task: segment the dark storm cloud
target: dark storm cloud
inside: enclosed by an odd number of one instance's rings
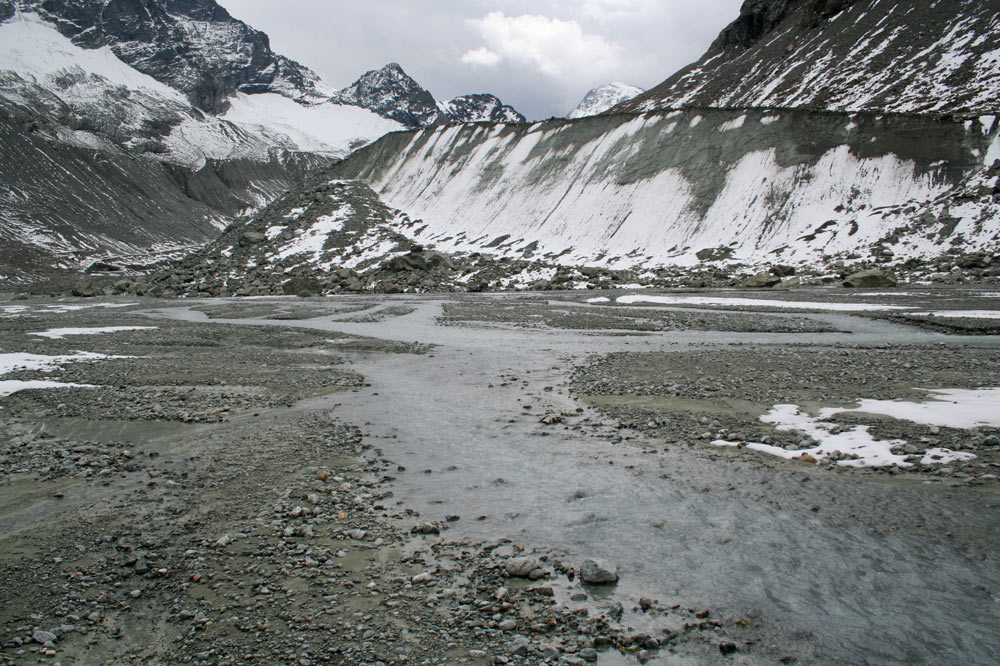
[[[333,0],[220,0],[230,13],[270,35],[273,49],[315,70],[333,87],[345,87],[367,70],[378,68],[389,62],[397,62],[440,101],[462,93],[491,92],[533,119],[568,113],[590,88],[614,80],[649,88],[701,55],[720,30],[737,16],[741,0],[580,0],[493,1],[477,0],[439,0],[431,3],[408,0],[375,0],[365,3]]]

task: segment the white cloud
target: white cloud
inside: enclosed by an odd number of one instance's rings
[[[606,20],[625,15],[638,11],[643,8],[644,3],[639,0],[586,0],[583,5],[583,11],[585,15],[601,20]]]
[[[484,47],[466,52],[461,61],[468,63],[495,65],[504,60],[531,67],[548,76],[575,75],[593,76],[594,72],[608,72],[616,70],[621,64],[622,47],[602,36],[585,33],[579,23],[536,15],[506,16],[503,12],[495,11],[481,19],[469,21],[480,33],[485,43]]]
[[[461,58],[462,63],[491,67],[498,65],[502,59],[500,55],[484,47],[477,49],[467,51]]]

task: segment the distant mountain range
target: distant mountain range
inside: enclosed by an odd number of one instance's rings
[[[878,0],[748,0],[700,60],[648,91],[616,104],[616,96],[635,92],[617,84],[593,91],[574,117],[531,124],[490,94],[465,95],[440,103],[394,63],[366,73],[344,90],[332,90],[307,68],[270,52],[266,36],[242,24],[209,0],[24,0],[0,0],[0,265],[1,279],[20,280],[57,266],[74,270],[96,261],[132,268],[197,247],[205,248],[169,278],[193,293],[269,293],[286,288],[281,270],[323,289],[403,290],[562,283],[575,266],[588,281],[624,269],[640,276],[677,267],[702,267],[724,276],[729,266],[760,267],[778,262],[829,275],[846,266],[945,265],[964,253],[985,279],[1000,248],[1000,29],[1000,0],[884,4]]]

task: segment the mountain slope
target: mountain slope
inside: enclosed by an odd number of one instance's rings
[[[566,118],[573,119],[600,114],[621,103],[629,100],[641,94],[643,89],[620,82],[612,82],[589,91],[573,111],[568,114]]]
[[[3,253],[8,258],[30,256],[36,273],[49,265],[68,268],[74,256],[82,266],[106,254],[139,254],[153,245],[188,246],[211,239],[236,214],[262,206],[314,169],[387,132],[402,126],[358,107],[296,101],[278,93],[234,94],[224,116],[212,116],[193,107],[183,93],[125,64],[108,45],[91,50],[78,46],[37,13],[19,12],[0,23],[0,121],[8,133],[0,161],[0,181],[5,185],[0,204],[8,246],[34,247],[31,252]],[[106,218],[92,224],[90,214],[73,217],[74,205],[86,210],[108,209]],[[14,140],[19,132],[29,136],[27,145]],[[148,186],[139,186],[132,177],[141,174]],[[66,172],[85,174],[66,183]],[[113,204],[104,199],[109,192],[116,194]],[[25,157],[31,153],[40,161],[36,164]],[[77,229],[70,229],[73,219],[80,221]]]
[[[666,108],[701,107],[752,108],[801,108],[819,110],[970,114],[1000,113],[1000,0],[954,0],[947,2],[889,2],[881,0],[746,0],[736,21],[725,29],[701,59],[641,96],[618,107],[621,111],[644,111]]]
[[[836,113],[694,110],[633,115],[604,115],[572,121],[552,121],[526,126],[459,126],[388,135],[333,168],[337,177],[362,179],[381,195],[387,204],[423,221],[424,226],[414,238],[448,252],[486,252],[513,257],[531,256],[565,264],[595,264],[615,268],[697,263],[706,250],[720,248],[735,261],[757,264],[775,261],[819,265],[837,260],[932,257],[954,247],[999,249],[997,178],[988,167],[1000,156],[1000,123],[993,115],[967,122],[918,117]]]

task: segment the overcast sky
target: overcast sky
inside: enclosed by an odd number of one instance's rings
[[[492,92],[533,120],[571,111],[589,89],[614,80],[648,88],[656,85],[679,68],[697,59],[724,26],[737,17],[741,0],[364,0],[218,0],[233,16],[270,35],[272,48],[316,71],[330,85],[337,88],[349,85],[366,71],[395,61],[440,101],[463,93]]]

